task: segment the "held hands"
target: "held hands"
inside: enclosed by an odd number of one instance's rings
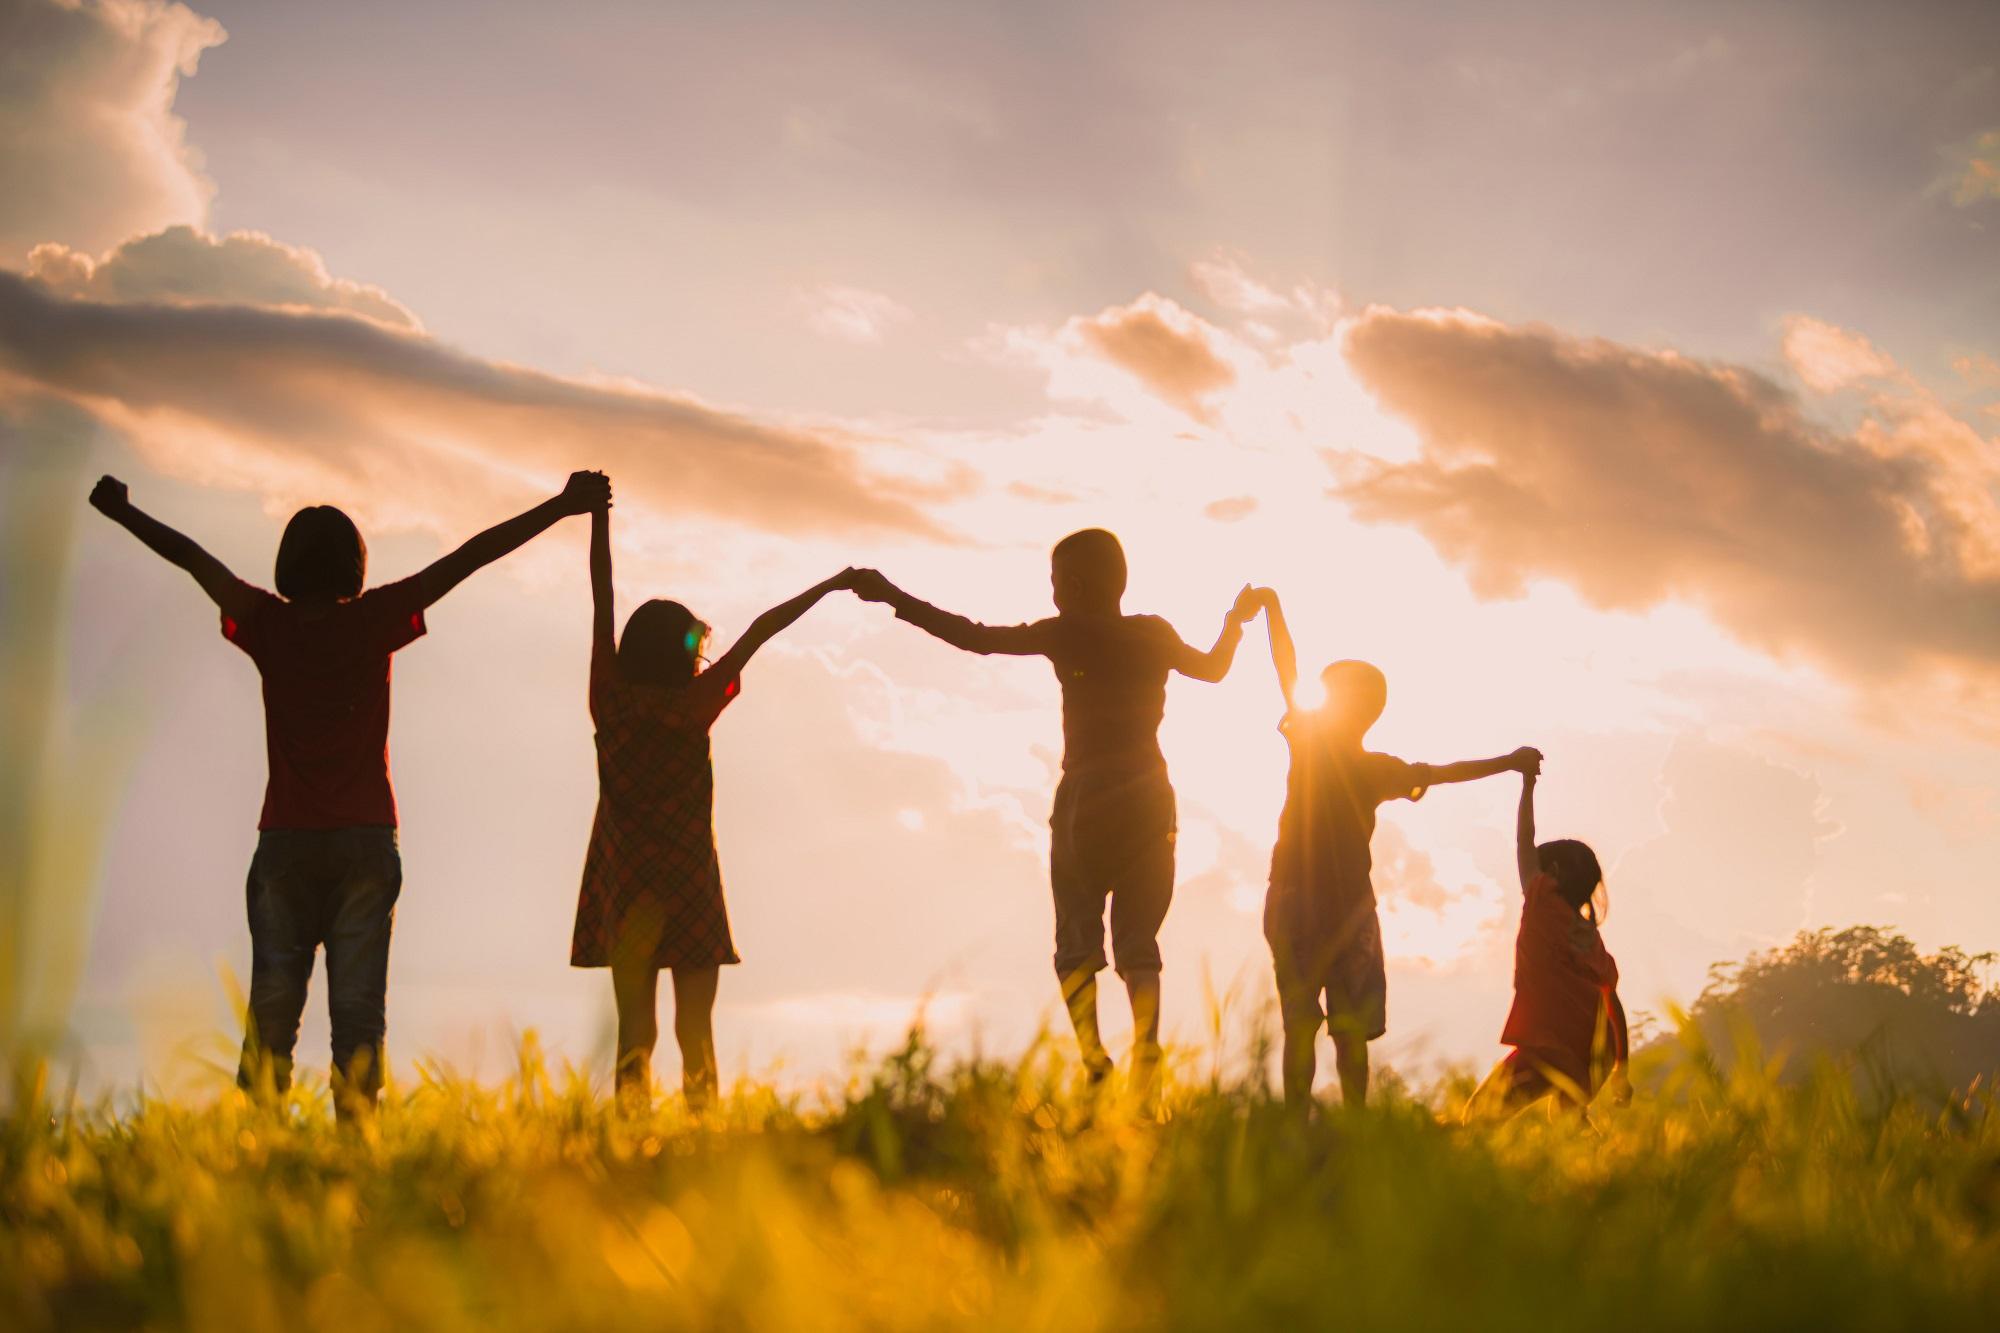
[[[118,518],[130,508],[129,492],[126,483],[106,474],[98,480],[89,497],[89,503],[108,517]]]
[[[883,603],[891,601],[896,589],[880,572],[871,568],[859,568],[845,571],[842,577],[848,581],[839,585],[853,592],[864,601]]]
[[[1228,621],[1233,625],[1240,627],[1252,620],[1266,604],[1265,599],[1268,589],[1259,589],[1247,583],[1239,592],[1227,616]]]
[[[1537,748],[1524,746],[1509,754],[1509,767],[1521,774],[1526,782],[1533,783],[1539,775],[1544,756]]]
[[[607,474],[597,471],[578,471],[572,473],[561,493],[556,498],[565,514],[582,514],[608,509],[611,504],[611,485]]]

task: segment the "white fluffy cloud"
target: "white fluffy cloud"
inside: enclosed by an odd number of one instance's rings
[[[53,241],[96,253],[130,236],[178,223],[202,223],[214,192],[172,106],[180,78],[193,74],[201,53],[226,38],[222,26],[179,5],[150,0],[0,0],[0,182],[0,261],[14,262],[36,244]]]
[[[1417,427],[1424,449],[1415,462],[1358,466],[1340,490],[1360,518],[1413,525],[1488,594],[1510,595],[1533,577],[1561,578],[1598,606],[1636,611],[1676,599],[1698,604],[1745,641],[1865,674],[1945,664],[1988,676],[2000,671],[2000,519],[1996,519],[1991,442],[1905,382],[1867,341],[1828,326],[1795,325],[1792,349],[1806,378],[1831,388],[1865,376],[1891,376],[1869,419],[1850,435],[1823,428],[1778,384],[1749,370],[1458,313],[1371,310],[1348,331],[1349,362],[1386,407]]]
[[[287,245],[259,232],[236,232],[219,238],[188,226],[176,226],[131,239],[98,257],[50,241],[30,251],[27,275],[55,295],[104,301],[163,303],[236,303],[269,307],[334,310],[365,317],[389,326],[413,330],[421,328],[415,314],[378,287],[331,276],[316,251]]]

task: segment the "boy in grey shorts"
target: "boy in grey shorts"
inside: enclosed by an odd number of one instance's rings
[[[1311,1105],[1317,1032],[1324,1023],[1333,1039],[1344,1103],[1364,1103],[1369,1081],[1368,1043],[1386,1032],[1386,980],[1370,850],[1378,806],[1393,799],[1418,800],[1433,785],[1471,781],[1508,771],[1525,772],[1540,762],[1539,752],[1525,747],[1507,756],[1442,765],[1414,764],[1363,748],[1363,740],[1386,706],[1386,681],[1378,668],[1360,661],[1336,661],[1322,672],[1326,702],[1313,710],[1296,706],[1297,654],[1276,595],[1271,589],[1255,589],[1251,601],[1263,607],[1286,712],[1280,726],[1292,756],[1264,914],[1284,1023],[1284,1086],[1288,1103],[1300,1111]]]

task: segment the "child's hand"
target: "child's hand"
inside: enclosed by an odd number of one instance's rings
[[[1511,766],[1530,781],[1538,777],[1543,758],[1542,752],[1534,748],[1524,746],[1513,752],[1509,757]]]
[[[566,514],[582,514],[609,507],[611,502],[611,487],[607,474],[595,471],[578,471],[572,473],[558,498]]]
[[[128,487],[125,483],[106,474],[97,481],[89,497],[89,504],[109,517],[117,517],[130,507]]]
[[[1245,624],[1256,617],[1263,604],[1256,588],[1246,583],[1237,595],[1234,603],[1228,614],[1228,619],[1233,623],[1239,625]]]
[[[864,571],[856,567],[851,566],[844,569],[827,582],[828,589],[832,591],[854,591]]]
[[[1252,590],[1261,608],[1268,613],[1275,613],[1279,608],[1278,597],[1273,587],[1257,587]]]

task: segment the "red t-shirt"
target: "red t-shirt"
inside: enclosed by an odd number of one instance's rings
[[[222,634],[254,660],[262,676],[269,776],[259,830],[395,826],[397,819],[387,760],[391,654],[425,633],[425,598],[415,577],[365,591],[360,597],[334,603],[292,603],[260,589],[242,585],[254,608],[239,621],[223,615]]]
[[[1590,1058],[1601,1030],[1606,1041],[1616,1040],[1609,1030],[1609,1002],[1618,981],[1618,970],[1598,931],[1558,890],[1553,876],[1538,874],[1526,888],[1516,951],[1515,998],[1501,1038],[1503,1044],[1534,1052],[1582,1085],[1587,1085]]]

